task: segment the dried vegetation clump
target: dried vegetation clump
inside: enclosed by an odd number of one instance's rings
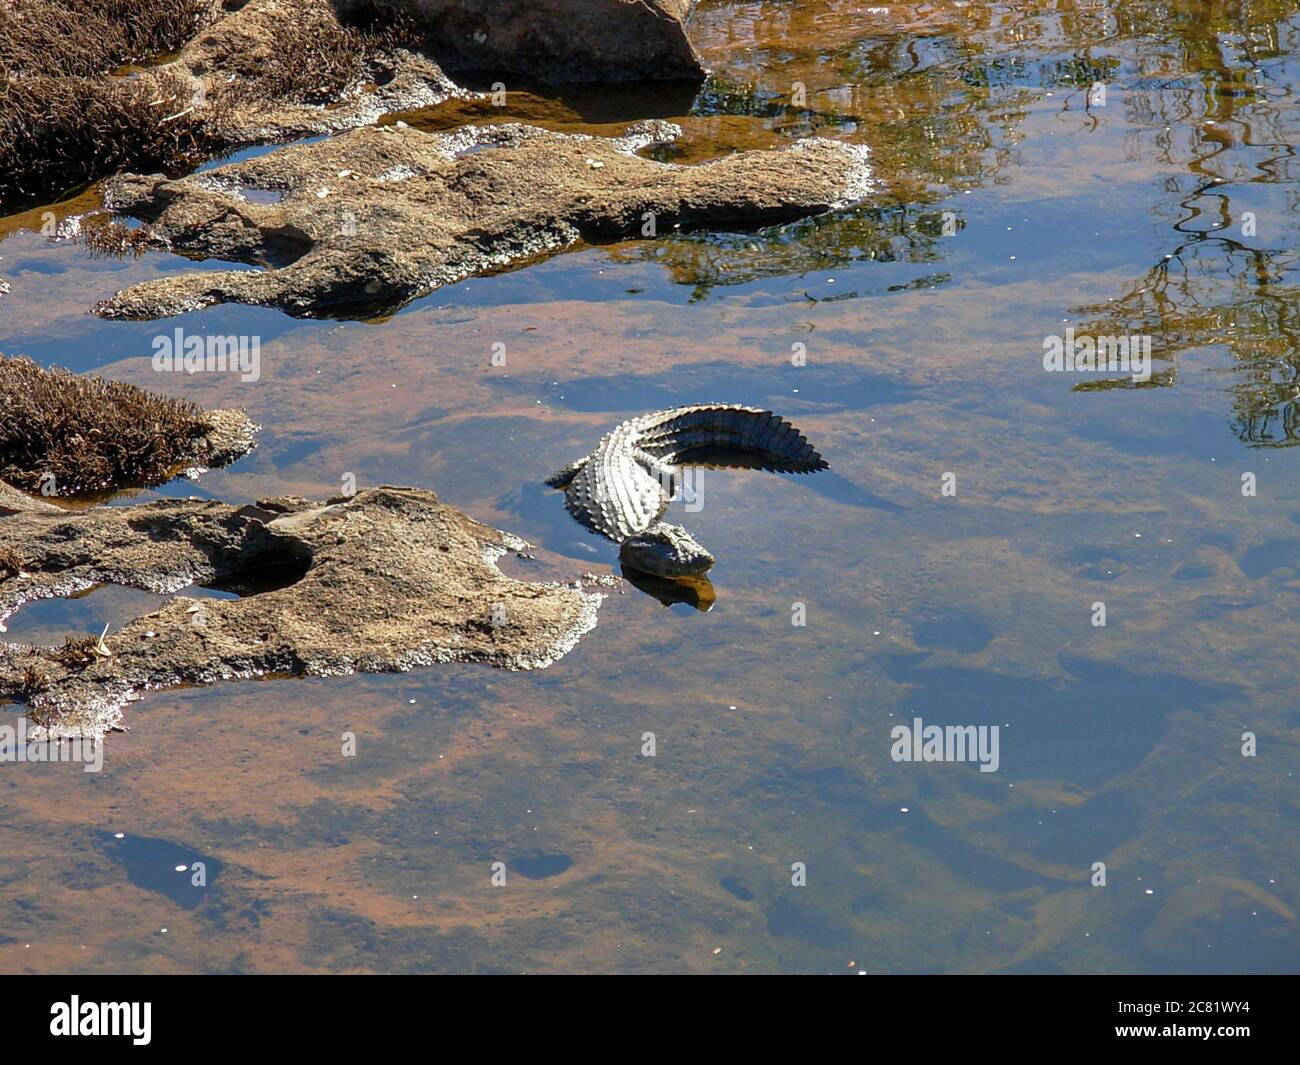
[[[241,30],[238,18],[214,23],[229,12],[211,0],[0,0],[0,211],[10,210],[124,170],[181,174],[247,138],[248,109],[327,105],[368,84],[383,84],[395,75],[395,50],[418,47],[422,39],[408,20],[394,16],[343,23],[330,3],[294,4],[283,21],[283,38],[268,39],[265,24]],[[158,69],[116,70],[121,64],[175,51],[211,24],[197,47],[185,48],[179,61]]]
[[[22,675],[19,688],[15,694],[22,696],[30,696],[46,691],[51,685],[51,675],[37,664],[27,665]]]
[[[182,79],[169,76],[110,76],[106,73],[120,64],[177,48],[194,34],[212,8],[211,0],[0,0],[0,211],[75,187],[128,167],[179,172],[195,165],[211,152],[213,116],[198,117],[191,108],[193,88]]]
[[[396,14],[384,21],[341,22],[332,8],[310,6],[297,11],[291,42],[285,47],[269,51],[245,46],[240,36],[232,34],[221,39],[204,57],[204,67],[220,72],[230,86],[219,97],[231,106],[271,102],[281,106],[295,104],[318,105],[334,102],[344,91],[368,82],[381,82],[392,75],[391,58],[397,48],[419,49],[422,39],[409,20]]]
[[[11,549],[5,548],[0,548],[0,581],[4,581],[20,575],[22,568],[21,560],[17,553]]]
[[[148,227],[140,226],[133,228],[105,214],[96,214],[83,219],[77,238],[92,258],[111,259],[135,258],[141,255],[152,246],[154,239]]]
[[[182,80],[170,77],[130,80],[42,75],[0,82],[0,211],[65,191],[128,168],[176,173],[188,170],[210,155],[216,144],[214,113],[200,115],[191,109],[192,89]]]
[[[0,76],[5,80],[15,76],[93,76],[110,70],[118,65],[173,51],[190,39],[213,10],[212,0],[0,0]]]
[[[29,359],[0,357],[0,408],[6,413],[0,424],[0,479],[33,493],[52,486],[58,496],[80,496],[136,485],[154,485],[169,479],[195,454],[197,441],[211,432],[211,425],[198,405],[98,377],[83,377],[61,370],[46,370]]]
[[[69,669],[79,669],[93,664],[99,656],[100,639],[93,635],[69,635],[65,637],[64,644],[53,653],[52,657],[60,664]]]

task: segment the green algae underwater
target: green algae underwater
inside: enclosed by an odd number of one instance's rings
[[[221,306],[161,323],[100,322],[84,311],[123,286],[195,266],[158,251],[116,261],[40,234],[45,210],[64,218],[96,204],[96,190],[0,220],[0,350],[171,392],[209,409],[243,406],[264,429],[258,451],[226,470],[115,501],[194,493],[230,501],[337,494],[341,478],[429,487],[476,518],[538,544],[537,558],[502,560],[509,573],[542,580],[617,569],[616,548],[580,530],[541,482],[625,417],[677,403],[726,401],[773,408],[803,429],[833,469],[808,479],[706,469],[699,510],[670,512],[717,555],[707,611],[625,587],[605,601],[597,628],[556,666],[527,674],[456,665],[396,675],[249,682],[145,695],[107,745],[104,768],[4,765],[0,777],[0,969],[10,972],[1294,972],[1300,965],[1299,753],[1300,494],[1296,490],[1300,341],[1296,286],[1300,4],[1276,2],[775,3],[704,0],[691,29],[712,74],[700,92],[526,88],[487,114],[462,101],[401,117],[423,128],[515,119],[567,131],[610,133],[646,116],[673,119],[685,132],[661,157],[686,164],[816,133],[870,146],[876,190],[858,207],[760,233],[688,233],[589,248],[440,290],[376,321],[299,321],[267,309]],[[201,374],[160,385],[149,364],[152,337],[173,328],[261,337],[261,380]],[[999,768],[893,760],[891,731],[915,721],[1000,726]],[[1152,337],[1150,378],[1043,372],[1044,339],[1066,333]],[[150,605],[111,587],[9,619],[10,640],[115,624]],[[198,861],[209,871],[198,897],[175,867]]]

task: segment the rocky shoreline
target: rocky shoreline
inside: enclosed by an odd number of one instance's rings
[[[694,227],[750,228],[794,221],[855,202],[872,188],[865,148],[818,137],[689,166],[657,161],[641,153],[681,136],[667,121],[636,121],[619,136],[565,134],[510,122],[426,133],[384,116],[474,94],[444,72],[563,82],[701,81],[706,73],[685,29],[694,0],[194,0],[163,25],[157,0],[129,0],[128,24],[154,43],[193,31],[161,64],[119,68],[142,58],[128,43],[51,53],[38,71],[12,43],[38,10],[58,24],[78,0],[40,0],[18,20],[10,0],[0,0],[0,90],[37,117],[55,97],[65,102],[60,118],[0,127],[0,164],[35,150],[34,127],[60,163],[35,155],[0,183],[0,204],[102,178],[106,211],[141,221],[139,230],[112,221],[86,234],[88,248],[155,249],[255,267],[173,274],[126,288],[94,308],[104,318],[153,320],[228,301],[274,307],[296,316],[360,316],[391,309],[445,284],[534,261],[581,242],[647,239]],[[6,405],[23,414],[0,437],[0,623],[32,599],[66,597],[106,582],[175,596],[164,607],[105,634],[69,635],[61,648],[0,643],[0,696],[24,703],[34,724],[52,734],[100,734],[120,723],[122,705],[146,691],[233,678],[404,670],[446,661],[483,662],[511,670],[544,667],[568,652],[594,624],[601,596],[580,586],[513,581],[493,565],[524,542],[478,523],[421,488],[381,487],[323,501],[284,497],[243,506],[187,498],[85,509],[124,487],[159,485],[178,475],[234,461],[251,449],[256,428],[240,411],[208,411],[126,386],[42,369],[24,360],[0,360],[14,382]],[[184,177],[201,159],[236,147],[273,144],[315,134],[326,135]],[[234,600],[174,595],[188,587],[255,578],[259,587]],[[52,470],[59,492],[42,491]]]
[[[517,581],[502,574],[494,564],[498,556],[528,546],[523,541],[478,523],[424,490],[385,486],[326,501],[279,499],[241,507],[191,498],[67,513],[36,507],[0,519],[0,558],[16,559],[18,564],[0,572],[0,622],[30,600],[66,596],[106,582],[166,594],[219,580],[256,579],[266,590],[232,600],[177,595],[159,610],[135,619],[100,640],[71,636],[62,648],[0,644],[0,694],[24,699],[33,723],[61,735],[100,735],[119,724],[122,706],[145,691],[272,675],[337,676],[357,672],[393,672],[446,662],[480,662],[507,669],[544,668],[568,652],[594,625],[602,595],[576,586]]]

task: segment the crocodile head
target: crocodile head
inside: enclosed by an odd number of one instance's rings
[[[701,575],[711,568],[715,560],[707,550],[695,541],[685,529],[678,525],[662,522],[623,541],[619,557],[625,565],[649,574],[670,578]]]

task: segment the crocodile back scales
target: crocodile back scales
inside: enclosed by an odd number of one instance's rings
[[[657,524],[671,501],[664,483],[646,466],[647,460],[665,467],[687,465],[758,468],[782,472],[807,473],[829,467],[800,431],[786,420],[770,411],[734,405],[707,404],[680,407],[644,415],[625,421],[605,436],[584,462],[559,473],[549,483],[566,486],[566,508],[582,525],[619,543]]]

